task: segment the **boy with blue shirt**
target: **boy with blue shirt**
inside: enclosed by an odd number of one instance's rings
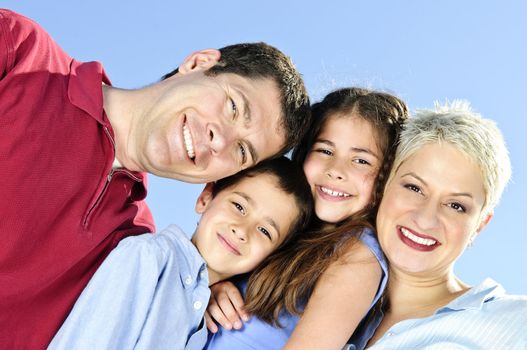
[[[232,176],[207,185],[196,201],[196,211],[201,217],[191,243],[177,226],[172,225],[155,235],[148,234],[128,238],[122,241],[103,263],[77,301],[72,311],[50,345],[49,349],[203,349],[208,334],[203,319],[210,294],[209,286],[221,280],[252,270],[269,254],[305,227],[309,220],[312,208],[312,196],[302,170],[286,158],[282,157],[265,162]]]

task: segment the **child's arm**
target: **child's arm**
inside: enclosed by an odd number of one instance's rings
[[[322,275],[317,283],[300,320],[284,349],[342,349],[362,319],[368,311],[378,289],[382,273],[380,265],[368,247],[359,241],[352,245],[350,249],[338,260],[332,263]]]
[[[242,326],[241,318],[246,321],[250,318],[244,307],[245,304],[241,293],[237,287],[230,281],[221,281],[211,286],[211,295],[205,316],[206,323],[207,327],[211,333],[215,333],[219,330],[216,322],[220,324],[223,328],[228,330],[235,329],[240,329]]]
[[[137,341],[137,337],[140,333],[150,306],[150,301],[153,296],[159,274],[159,265],[157,259],[151,259],[151,246],[145,242],[141,242],[141,237],[134,237],[123,240],[111,253],[99,268],[77,301],[68,317],[54,338],[48,349],[132,349]]]

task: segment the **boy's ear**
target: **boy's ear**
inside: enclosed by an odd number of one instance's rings
[[[205,49],[198,51],[194,52],[188,56],[178,68],[178,73],[184,74],[192,72],[198,70],[206,70],[210,68],[216,64],[219,60],[221,55],[219,50],[215,49]]]
[[[480,234],[480,233],[488,224],[493,216],[493,212],[490,212],[490,213],[486,215],[482,218],[480,223],[475,233],[473,234],[472,239],[473,240],[474,240],[476,236]]]
[[[213,189],[214,183],[212,182],[208,182],[210,183],[207,183],[202,191],[198,197],[195,208],[195,210],[198,214],[202,214],[206,209],[213,198]]]

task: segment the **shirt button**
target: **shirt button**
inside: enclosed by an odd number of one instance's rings
[[[204,271],[203,271],[201,273],[200,271],[200,276],[203,280],[206,276],[206,272]]]
[[[191,276],[187,276],[185,279],[185,284],[190,285],[192,283],[192,279]]]
[[[202,302],[200,301],[195,301],[193,305],[194,309],[199,310],[202,306]]]
[[[393,332],[389,332],[387,333],[388,337],[390,337],[394,335],[394,333]]]

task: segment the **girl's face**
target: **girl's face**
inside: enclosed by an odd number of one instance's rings
[[[321,220],[328,223],[337,223],[366,207],[371,199],[375,181],[383,156],[378,146],[376,131],[369,122],[354,114],[350,115],[334,114],[327,119],[306,158],[303,168],[311,188],[314,199],[316,216]]]

